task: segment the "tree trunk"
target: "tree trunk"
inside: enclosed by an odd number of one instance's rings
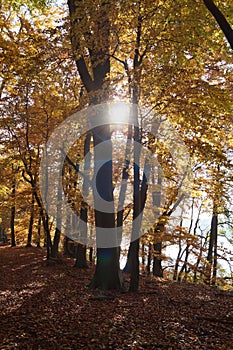
[[[11,196],[12,203],[11,208],[11,215],[10,219],[11,235],[11,245],[12,247],[16,246],[15,233],[15,221],[16,209],[15,205],[16,193],[16,181],[14,176],[12,181]],[[13,170],[13,167],[12,168]]]
[[[86,257],[86,247],[85,243],[87,240],[87,233],[88,213],[88,209],[87,205],[84,201],[80,210],[80,228],[79,226],[81,241],[77,248],[76,253],[77,253],[76,260],[74,267],[84,268],[88,268]],[[90,161],[91,161],[89,152],[90,152],[91,135],[92,134],[88,133],[85,138],[84,147],[84,175],[89,170],[90,166]],[[88,196],[89,190],[89,186],[87,182],[85,177],[84,176],[83,182],[83,186],[82,191],[84,196]]]
[[[103,102],[108,98],[108,93],[109,81],[108,76],[110,72],[110,57],[109,53],[110,47],[109,41],[110,35],[110,22],[108,16],[111,4],[109,3],[103,3],[96,7],[91,14],[96,25],[95,30],[85,30],[83,34],[86,39],[87,46],[86,48],[89,53],[90,64],[92,72],[90,74],[84,58],[84,51],[80,53],[80,45],[77,27],[81,20],[86,21],[87,15],[85,11],[85,4],[77,0],[68,0],[71,25],[71,42],[79,74],[86,89],[90,96],[90,103],[95,104]],[[103,238],[103,230],[108,228],[113,229],[115,226],[115,216],[114,209],[112,213],[106,213],[95,209],[96,234],[97,250],[97,261],[95,273],[89,287],[104,289],[117,289],[121,288],[122,282],[119,272],[119,247],[107,248],[101,248],[101,241]],[[102,197],[113,204],[112,169],[112,164],[108,163],[108,167],[105,167],[106,171],[104,178],[97,177],[96,186]],[[102,160],[102,156],[95,147],[103,141],[109,142],[109,155],[111,160],[111,135],[109,126],[104,127],[98,127],[93,130],[93,135],[95,151],[94,158],[96,169],[98,161]],[[112,242],[117,242],[117,233],[115,237],[110,237]],[[96,196],[94,192],[94,198],[95,208],[99,206],[96,202]],[[84,6],[81,12],[80,6]]]
[[[41,222],[42,220],[41,213],[39,213],[38,223],[37,234],[37,246],[39,249],[40,245],[41,233]]]
[[[143,269],[145,269],[145,246],[143,242],[141,246],[141,251],[142,261]]]
[[[148,247],[147,262],[147,274],[150,275],[151,271],[151,259],[152,261],[151,256],[152,246],[150,242]]]
[[[152,270],[153,276],[159,277],[163,277],[162,262],[162,257],[161,259],[162,253],[162,241],[158,241],[153,244],[154,255],[153,258],[153,268]],[[159,217],[161,204],[161,187],[163,178],[161,174],[160,168],[158,169],[157,182],[158,187],[159,185],[159,190],[154,192],[153,192],[152,196],[153,200],[153,206],[155,206],[155,212],[157,217]],[[154,229],[154,236],[155,241],[159,239],[155,237],[158,235],[161,236],[161,232],[164,232],[165,227],[163,222],[158,222],[157,226]]]
[[[89,250],[89,260],[92,264],[93,260],[93,247],[90,247]]]
[[[141,222],[136,224],[136,219],[144,208],[145,203],[146,199],[146,192],[145,193],[145,198],[142,198],[143,194],[140,191],[140,151],[135,147],[135,143],[141,143],[141,138],[139,126],[138,104],[139,100],[140,72],[140,66],[142,62],[142,57],[140,54],[141,39],[142,29],[142,18],[140,12],[140,3],[137,9],[138,13],[136,35],[136,41],[134,53],[133,66],[133,74],[132,101],[133,105],[135,122],[134,129],[134,181],[133,204],[133,216],[132,235],[133,241],[131,241],[129,249],[129,266],[126,265],[125,269],[130,271],[131,276],[130,281],[130,285],[129,290],[133,292],[138,290],[139,286],[139,245],[140,240],[138,237],[135,241],[134,235],[140,236]],[[147,191],[147,186],[142,183],[142,187]],[[143,180],[146,180],[144,173]]]
[[[134,240],[136,241],[131,242],[130,246],[131,250],[131,258],[130,262],[131,270],[130,286],[129,290],[130,292],[134,292],[138,290],[139,286],[139,244],[140,240],[138,239]]]
[[[141,213],[144,209],[146,201],[147,191],[148,188],[147,179],[144,171],[142,182],[140,190],[134,198],[134,203],[133,222],[132,237],[136,237],[140,234],[142,217],[138,220],[136,220]],[[139,247],[140,237],[132,241],[130,245],[131,254],[130,261],[130,272],[131,274],[129,291],[133,292],[138,290],[139,286]],[[146,160],[144,167],[145,170],[149,165]]]
[[[51,257],[53,258],[57,258],[58,256],[58,251],[60,239],[61,232],[60,230],[62,223],[62,195],[63,191],[62,186],[59,186],[57,192],[57,199],[56,218],[56,227],[54,236],[53,243],[51,247]],[[59,176],[62,178],[63,174],[63,170],[61,168]],[[62,181],[59,181],[59,183],[62,183]]]
[[[176,281],[177,279],[179,264],[181,257],[182,248],[181,246],[181,242],[179,242],[179,249],[176,260],[174,270],[173,276],[173,280]]]
[[[112,154],[111,135],[109,126],[97,127],[94,131],[94,152],[95,150],[94,158],[95,162],[94,166],[94,170],[96,181],[97,192],[104,200],[109,202],[109,206],[110,212],[105,212],[95,209],[96,236],[97,248],[97,259],[96,270],[92,281],[90,284],[90,288],[111,289],[121,289],[123,280],[120,275],[119,256],[119,247],[117,244],[117,229],[109,239],[109,248],[103,248],[102,249],[105,237],[105,233],[103,236],[103,229],[109,228],[112,232],[115,227],[115,219],[112,177],[112,161],[104,162],[103,156],[108,160],[112,158]],[[101,144],[103,141],[108,142],[109,146],[106,149],[105,155],[97,146]],[[95,208],[98,208],[98,199],[97,194],[94,190],[94,198]],[[98,164],[101,160],[104,164],[102,168],[98,170]],[[105,172],[101,176],[101,169]]]
[[[83,268],[88,268],[86,256],[86,245],[83,245],[79,243],[76,248],[76,260],[74,266],[74,267]]]
[[[211,226],[209,242],[208,253],[207,257],[206,276],[206,283],[210,284],[211,282],[212,277],[213,257],[213,252],[214,248],[217,243],[218,223],[218,215],[216,211],[216,209],[214,209],[211,221]]]
[[[180,270],[178,275],[178,279],[177,279],[179,283],[181,281],[183,272],[185,271],[184,281],[186,279],[187,267],[188,258],[189,254],[189,246],[191,245],[187,244],[185,250],[185,258],[182,266]]]
[[[130,163],[129,158],[132,141],[132,125],[128,125],[127,139],[125,153],[125,165],[122,174],[122,184],[120,189],[119,198],[119,202],[117,210],[117,231],[118,241],[121,242],[123,229],[124,205],[127,187],[127,181],[129,177],[129,167]],[[120,250],[119,253],[120,255]]]
[[[217,222],[216,224],[215,232],[214,249],[213,266],[213,270],[212,285],[215,285],[217,280],[217,259],[218,255],[217,242],[218,235],[217,234]]]
[[[76,260],[74,266],[74,267],[83,268],[88,268],[86,257],[86,245],[79,243],[78,244],[76,248]],[[80,211],[80,219],[83,221],[80,221],[80,226],[79,228],[81,232],[81,237],[85,239],[87,236],[87,228],[88,212],[86,207],[82,207]]]
[[[32,236],[33,230],[34,216],[34,212],[35,200],[34,191],[32,194],[31,205],[30,216],[29,227],[27,241],[26,247],[31,247]]]
[[[153,247],[154,249],[153,266],[153,276],[159,277],[163,277],[162,262],[161,253],[162,255],[162,242],[157,242],[159,243],[155,243]]]

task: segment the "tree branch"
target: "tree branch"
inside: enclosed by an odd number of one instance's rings
[[[203,0],[204,3],[207,8],[213,16],[217,22],[224,34],[227,40],[230,45],[232,50],[233,50],[233,31],[230,24],[229,23],[223,14],[215,4],[213,0]]]

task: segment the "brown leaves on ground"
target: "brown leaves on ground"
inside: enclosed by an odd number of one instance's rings
[[[0,294],[1,319],[0,336],[0,349],[34,349],[50,350],[57,349],[65,350],[94,349],[150,349],[165,349],[169,350],[178,349],[225,349],[229,350],[233,349],[233,299],[232,294],[225,292],[220,292],[216,289],[200,285],[183,284],[141,276],[140,293],[111,293],[107,294],[90,291],[87,286],[93,273],[93,267],[87,270],[72,268],[73,259],[64,259],[63,263],[46,267],[44,250],[36,248],[19,248],[1,247],[0,252],[0,265],[1,271]]]

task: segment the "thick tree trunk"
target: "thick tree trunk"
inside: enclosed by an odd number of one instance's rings
[[[58,256],[60,237],[61,232],[60,231],[57,227],[55,230],[55,232],[53,242],[51,249],[51,257],[53,258],[57,258]]]
[[[83,268],[83,269],[88,268],[86,256],[86,250],[87,250],[85,245],[79,244],[78,244],[76,248],[76,260],[74,266],[74,267]]]
[[[119,248],[117,240],[117,230],[113,233],[115,226],[114,200],[113,195],[112,172],[112,161],[104,162],[103,156],[108,160],[112,158],[111,134],[109,126],[106,125],[104,128],[102,127],[95,128],[94,133],[95,166],[94,173],[95,173],[97,193],[94,192],[94,198],[95,208],[98,208],[99,201],[98,200],[97,194],[101,196],[104,200],[109,202],[109,212],[105,212],[95,209],[96,236],[97,248],[97,259],[96,270],[92,281],[90,284],[90,288],[111,289],[121,289],[123,281],[120,274],[119,257]],[[105,243],[103,233],[107,228],[111,229],[111,237],[109,237],[109,248],[102,248],[103,244]],[[108,142],[105,154],[97,146],[101,144],[103,141]],[[98,165],[99,161],[103,161],[104,177],[101,173],[101,168],[98,170]]]
[[[66,236],[65,236],[63,244],[63,254],[66,256],[70,256],[69,251],[68,245],[69,243],[69,238]]]
[[[138,239],[130,243],[131,255],[130,261],[131,271],[130,286],[129,290],[130,292],[134,292],[138,290],[139,286],[139,244],[140,240]]]
[[[159,277],[163,277],[162,262],[161,253],[162,255],[162,242],[157,242],[159,243],[155,243],[153,247],[154,249],[153,266],[153,276]],[[160,229],[161,231],[161,228]]]
[[[93,278],[90,284],[90,288],[98,288],[104,290],[119,290],[119,291],[123,289],[123,278],[122,278],[119,266],[119,256],[117,248],[97,248],[97,261],[95,273]]]

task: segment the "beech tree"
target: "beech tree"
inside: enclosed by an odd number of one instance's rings
[[[110,63],[110,15],[113,9],[113,4],[108,2],[102,1],[98,4],[93,1],[86,3],[79,1],[68,0],[69,9],[71,24],[71,42],[75,60],[80,77],[89,95],[90,104],[95,104],[103,102],[107,100],[109,95],[108,89],[109,85]],[[121,289],[122,283],[120,276],[118,247],[106,248],[98,247],[99,238],[97,237],[101,235],[101,228],[115,228],[115,220],[114,209],[109,213],[104,213],[95,209],[96,234],[97,248],[97,256],[96,271],[90,286],[94,288],[109,289]],[[109,146],[109,155],[108,159],[112,159],[111,135],[110,128],[107,124],[105,127],[98,127],[93,130],[93,135],[95,151],[95,165],[102,156],[97,147],[102,142],[108,142]],[[96,186],[103,189],[103,198],[111,203],[113,202],[112,168],[111,164],[106,170],[105,178],[100,179]],[[88,53],[88,65],[85,59],[85,49]],[[90,69],[87,68],[90,64]]]

